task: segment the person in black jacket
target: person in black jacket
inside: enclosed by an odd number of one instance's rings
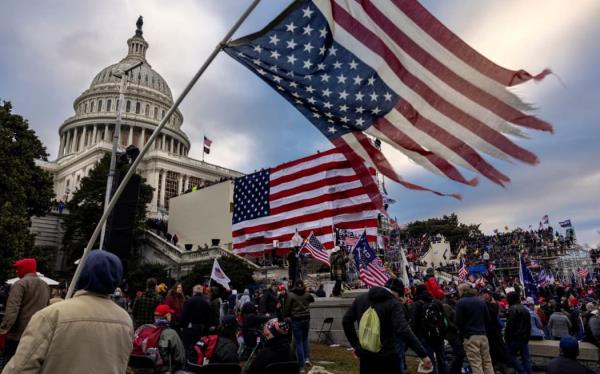
[[[511,358],[512,364],[519,374],[531,374],[531,362],[528,344],[531,332],[531,318],[527,309],[521,304],[519,294],[512,292],[507,295],[507,300],[510,306],[508,310],[505,331],[505,338]],[[518,361],[520,357],[521,362]]]
[[[263,290],[263,293],[260,299],[259,305],[259,309],[260,313],[266,315],[271,316],[275,316],[277,311],[277,301],[278,303],[277,294],[277,287],[278,287],[277,283],[273,283],[270,287]]]
[[[197,285],[193,287],[193,296],[185,302],[182,311],[181,324],[183,328],[183,340],[185,348],[187,349],[198,341],[200,337],[206,334],[211,320],[211,308],[209,303],[203,294],[203,285]]]
[[[551,360],[547,365],[547,374],[591,374],[595,372],[576,361],[579,354],[579,348],[577,339],[573,337],[569,336],[561,338],[560,343],[560,356]]]
[[[271,317],[262,316],[258,316],[254,304],[250,302],[243,304],[241,311],[242,329],[242,334],[244,341],[244,350],[242,353],[242,359],[246,359],[249,354],[256,346],[257,340],[260,336],[260,330],[263,324],[268,321]]]
[[[208,363],[239,363],[238,348],[236,336],[237,335],[238,325],[236,318],[233,316],[227,316],[223,318],[222,324],[218,327],[217,332],[218,336],[212,357],[211,356]],[[199,365],[203,365],[204,364],[198,361],[198,353],[194,347],[191,347],[188,351],[188,360]]]
[[[274,363],[296,361],[297,359],[290,347],[289,334],[290,327],[287,322],[273,318],[265,323],[263,330],[263,334],[266,340],[263,348],[252,361],[245,374],[260,374],[264,373],[268,365]]]
[[[499,317],[499,306],[495,301],[490,289],[486,288],[480,289],[480,297],[485,301],[489,316],[485,321],[486,336],[487,336],[490,349],[490,356],[494,367],[498,370],[503,373],[507,372],[507,368],[511,365],[511,359],[502,337],[502,328]]]
[[[344,316],[342,321],[344,332],[350,344],[354,349],[354,354],[360,359],[360,374],[374,373],[381,374],[398,373],[399,362],[396,350],[396,337],[401,336],[409,347],[422,359],[426,369],[431,368],[432,364],[424,348],[410,328],[402,310],[402,306],[398,300],[399,294],[389,289],[381,287],[373,287],[368,292],[357,297]],[[355,325],[370,306],[375,309],[380,321],[380,332],[381,350],[375,353],[363,349],[360,345]]]

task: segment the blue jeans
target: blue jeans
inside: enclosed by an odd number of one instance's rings
[[[516,369],[518,374],[531,374],[532,370],[530,357],[528,343],[526,342],[508,342],[508,348],[511,358],[512,365]],[[518,361],[520,357],[521,362]]]
[[[433,364],[433,369],[435,373],[440,374],[448,374],[448,369],[444,349],[444,340],[431,340],[422,339],[421,341],[428,355],[431,359]]]
[[[396,337],[396,347],[395,345],[397,355],[398,357],[398,363],[399,369],[398,374],[404,374],[405,372],[405,344],[402,338],[400,337]]]
[[[302,320],[300,321],[292,321],[292,332],[296,347],[296,353],[300,368],[304,367],[306,361],[309,360],[309,345],[308,341],[309,329],[310,320]]]

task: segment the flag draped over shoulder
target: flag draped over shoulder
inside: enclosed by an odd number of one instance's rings
[[[514,143],[509,137],[527,137],[522,128],[552,131],[551,125],[527,113],[532,108],[506,88],[529,80],[543,78],[549,71],[534,76],[522,70],[516,71],[500,67],[477,52],[455,35],[416,1],[303,0],[295,2],[261,31],[228,43],[224,51],[255,73],[291,103],[339,149],[343,151],[358,172],[363,159],[373,165],[384,175],[410,189],[435,191],[407,182],[395,170],[392,164],[367,136],[375,137],[402,152],[418,164],[435,173],[467,185],[476,185],[479,181],[464,176],[457,166],[484,176],[495,183],[503,186],[511,180],[484,158],[482,154],[506,161],[516,160],[530,164],[538,163],[536,155]]]
[[[526,296],[530,296],[534,298],[535,301],[537,301],[539,296],[538,285],[533,276],[531,272],[527,267],[524,257],[519,256],[519,260],[520,264],[519,269],[519,275],[522,286],[523,285]]]
[[[263,251],[273,250],[273,240],[279,240],[278,250],[284,252],[293,247],[292,239],[296,233],[305,238],[312,232],[326,249],[332,249],[334,245],[333,226],[358,234],[366,230],[369,240],[376,241],[378,211],[369,196],[359,177],[343,154],[338,149],[331,149],[235,179],[234,184],[232,232],[234,252],[243,255],[262,255]],[[370,173],[369,178],[374,179]]]
[[[359,271],[359,277],[363,283],[365,283],[368,287],[379,286],[383,286],[389,278],[389,276],[380,260],[368,243],[367,235],[363,234],[358,241],[352,252],[355,260],[356,266]]]

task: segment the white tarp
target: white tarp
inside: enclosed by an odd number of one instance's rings
[[[47,284],[50,286],[55,286],[59,285],[59,282],[44,276],[44,275],[38,272],[37,271],[37,276]],[[14,278],[13,278],[6,281],[6,285],[7,284],[11,285],[15,283],[20,279],[18,277]]]

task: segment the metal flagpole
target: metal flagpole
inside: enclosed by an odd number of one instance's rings
[[[143,60],[120,72],[111,75],[118,77],[117,74],[121,74],[120,78],[121,78],[118,104],[116,121],[113,136],[112,148],[109,171],[107,181],[104,205],[104,212],[106,212],[110,201],[110,197],[112,192],[114,176],[116,171],[116,154],[118,149],[118,145],[120,137],[121,126],[124,104],[124,97],[128,75],[129,72],[135,69],[143,64]],[[100,238],[99,249],[103,249],[106,229],[106,222],[103,223]]]
[[[74,290],[91,249],[99,234],[103,225],[112,211],[117,201],[131,178],[135,172],[138,165],[169,120],[172,114],[178,107],[198,80],[239,27],[245,20],[258,4],[261,0],[254,0],[252,2],[216,47],[185,88],[161,121],[144,146],[124,177],[100,219],[84,251],[71,282],[66,297],[67,299],[72,297]]]

